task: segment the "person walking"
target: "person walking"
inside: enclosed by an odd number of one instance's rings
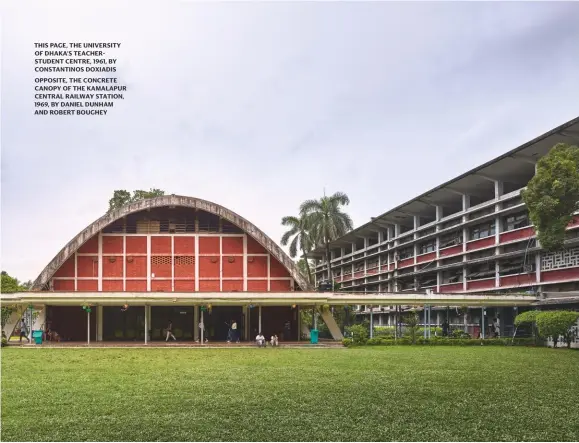
[[[22,338],[25,337],[29,344],[30,343],[30,339],[28,337],[28,328],[26,322],[24,318],[23,317],[20,323],[20,343],[22,343]]]
[[[240,338],[238,332],[239,334],[237,323],[235,320],[232,320],[231,329],[232,334],[231,339],[232,341],[236,341],[236,343],[240,343]]]
[[[168,342],[170,337],[171,338],[176,341],[176,339],[172,332],[172,322],[173,321],[169,320],[166,330],[166,342]]]

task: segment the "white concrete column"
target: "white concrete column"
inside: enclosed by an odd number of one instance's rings
[[[301,306],[297,305],[296,304],[297,318],[298,337],[297,340],[298,342],[301,341],[302,329],[302,323],[300,307]]]
[[[194,304],[193,310],[194,308],[194,314],[193,318],[194,326],[194,339],[195,341],[199,340],[199,306],[195,305]]]
[[[443,207],[438,205],[435,206],[436,216],[436,221],[440,221],[443,217]],[[437,224],[436,230],[440,230],[439,226]]]
[[[219,253],[220,251],[219,258],[219,278],[220,292],[224,291],[223,290],[223,238],[221,234],[219,237]],[[220,219],[220,230],[221,228],[221,217]]]
[[[144,307],[144,341],[146,345],[148,342],[148,331],[149,327],[148,320],[148,307],[146,304]]]
[[[88,312],[87,310],[87,344],[90,345],[90,316],[91,312]]]
[[[243,237],[243,291],[247,291],[248,290],[247,279],[247,273],[248,275],[247,268],[247,234],[244,234]]]
[[[151,290],[151,272],[152,274],[151,265],[151,235],[147,233],[147,291],[150,292]]]
[[[258,310],[258,332],[261,333],[262,331],[262,307],[263,306],[259,305]]]
[[[463,291],[466,291],[467,289],[467,271],[466,266],[463,266]]]
[[[500,271],[499,260],[495,261],[495,287],[499,287],[500,285]]]
[[[98,291],[101,292],[102,290],[103,268],[103,256],[102,233],[99,233],[98,236],[98,281],[97,286],[98,284]]]
[[[498,180],[494,182],[495,194],[495,199],[498,200],[503,194],[504,187],[504,183],[502,181],[498,181]]]
[[[198,292],[200,287],[199,280],[199,234],[197,233],[195,236],[195,259],[194,257],[195,263],[195,291]],[[198,232],[198,220],[196,220],[196,231]],[[198,323],[200,322],[196,322],[195,328],[197,328],[194,330],[198,330]]]
[[[124,232],[123,237],[123,257],[122,255],[123,261],[123,292],[126,292],[126,265],[127,261],[126,240],[126,235]]]
[[[98,305],[95,310],[96,314],[97,328],[97,333],[96,340],[99,341],[103,341],[103,330],[104,314],[103,307],[102,305]]]
[[[440,292],[440,287],[442,279],[441,272],[443,271],[437,271],[437,276],[436,291],[439,292]]]
[[[171,292],[175,292],[175,236],[171,234]]]
[[[536,253],[535,260],[536,272],[535,270],[536,276],[536,282],[539,283],[541,282],[541,253],[540,251]]]

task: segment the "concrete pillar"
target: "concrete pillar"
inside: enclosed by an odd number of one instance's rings
[[[197,341],[198,339],[199,341],[199,306],[195,305],[194,307],[193,305],[193,340]]]
[[[96,336],[96,341],[102,341],[103,339],[103,321],[104,317],[103,306],[99,305],[95,309],[97,325]]]
[[[444,207],[436,205],[438,206],[435,206],[436,216],[436,221],[440,221],[443,217],[443,208]],[[437,225],[436,230],[440,230],[440,227],[438,226]]]
[[[503,194],[504,187],[504,183],[501,181],[496,181],[494,182],[495,192],[495,199],[498,200]]]
[[[463,290],[466,291],[467,289],[467,270],[466,266],[463,266]]]

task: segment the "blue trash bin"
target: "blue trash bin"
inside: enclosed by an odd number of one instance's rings
[[[35,344],[42,344],[43,340],[43,331],[39,330],[34,330],[36,331],[32,331],[32,337],[35,341]]]
[[[310,339],[311,344],[318,344],[318,340],[319,332],[317,329],[312,329],[310,332]]]

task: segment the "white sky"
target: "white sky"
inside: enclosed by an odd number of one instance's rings
[[[51,2],[4,1],[2,8],[2,179],[2,269],[23,280],[34,279],[65,243],[104,212],[114,189],[162,188],[168,193],[194,196],[222,204],[255,223],[276,241],[282,236],[281,216],[296,214],[301,201],[337,191],[347,192],[352,202],[348,209],[356,225],[579,115],[579,95],[579,3],[278,3],[104,2]],[[33,115],[34,45],[38,41],[93,41],[122,42],[122,48],[109,56],[119,59],[119,79],[128,85],[127,98],[104,117],[42,117]]]

